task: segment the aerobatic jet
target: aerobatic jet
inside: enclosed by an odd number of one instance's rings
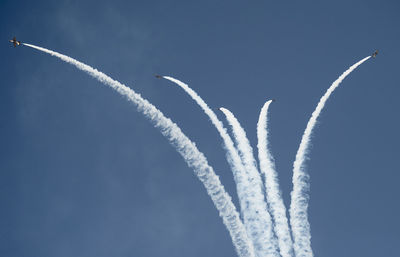
[[[162,76],[157,74],[157,75],[154,76],[159,79],[163,77]]]
[[[15,38],[14,36],[12,40],[9,40],[9,42],[13,43],[14,48],[15,47],[20,45],[21,43],[21,42],[16,40],[16,36]]]
[[[374,58],[377,56],[378,52],[378,50],[376,50],[371,56]]]

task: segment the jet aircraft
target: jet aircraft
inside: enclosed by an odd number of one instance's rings
[[[371,56],[374,58],[377,56],[378,52],[378,50],[376,50]]]
[[[16,40],[16,37],[12,37],[14,38],[8,41],[12,43],[14,47],[18,46],[22,43],[21,42]]]
[[[163,77],[160,75],[155,75],[155,77],[159,79]]]

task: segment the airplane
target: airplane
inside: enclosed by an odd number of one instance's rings
[[[162,78],[164,78],[160,75],[157,75],[156,73],[155,77],[159,79]]]
[[[14,48],[15,47],[20,45],[21,43],[21,42],[16,40],[16,36],[15,38],[14,36],[12,40],[9,40],[9,42],[13,43]]]
[[[277,100],[275,99],[271,99],[272,102],[275,102]]]
[[[376,50],[371,56],[374,58],[377,56],[378,52],[378,50]]]

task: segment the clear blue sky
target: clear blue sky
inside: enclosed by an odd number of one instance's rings
[[[221,105],[231,110],[242,123],[254,147],[256,143],[256,124],[260,109],[267,99],[278,99],[270,108],[270,137],[285,201],[289,205],[293,161],[304,128],[319,99],[332,82],[353,63],[379,49],[378,58],[369,60],[347,78],[329,100],[316,128],[308,168],[311,178],[310,218],[313,250],[316,256],[327,257],[347,256],[396,257],[400,240],[399,167],[400,122],[398,118],[400,86],[399,60],[400,56],[400,4],[396,1],[284,1],[156,1],[15,1],[2,0],[0,4],[0,118],[0,256],[81,257],[137,256],[146,257],[167,256],[171,257],[236,256],[230,238],[204,188],[181,158],[155,128],[122,97],[82,72],[54,58],[25,47],[13,49],[7,40],[14,36],[23,41],[52,49],[71,56],[101,70],[140,93],[180,126],[205,154],[237,204],[235,185],[217,132],[196,104],[178,88],[164,80],[155,80],[154,74],[170,75],[186,82],[203,97],[216,112]]]

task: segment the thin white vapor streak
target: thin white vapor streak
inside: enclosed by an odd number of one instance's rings
[[[293,236],[295,253],[297,257],[312,257],[313,255],[311,244],[311,238],[310,227],[307,214],[309,195],[309,175],[306,171],[305,166],[305,161],[307,157],[310,139],[313,129],[320,114],[326,102],[332,93],[346,77],[355,69],[364,62],[370,58],[370,55],[350,67],[335,81],[331,85],[322,97],[308,122],[300,143],[293,166],[293,189],[291,193],[290,220]]]
[[[265,256],[266,251],[265,236],[260,226],[264,223],[262,216],[267,216],[268,212],[266,208],[262,209],[257,205],[264,197],[261,184],[260,185],[261,179],[257,171],[252,170],[252,172],[245,168],[231,138],[222,123],[213,111],[197,93],[186,84],[174,78],[167,76],[162,77],[174,83],[183,89],[202,109],[209,118],[219,133],[224,143],[227,153],[228,161],[232,168],[237,188],[237,192],[245,226],[247,230],[249,237],[252,238],[257,256]]]
[[[230,197],[225,190],[213,169],[208,163],[204,155],[199,151],[195,145],[181,130],[177,125],[167,118],[153,105],[131,89],[101,72],[68,56],[40,47],[28,44],[24,45],[38,50],[59,58],[64,61],[87,73],[104,84],[107,85],[125,97],[130,101],[135,104],[139,111],[143,113],[160,131],[170,142],[182,156],[190,168],[192,168],[199,179],[203,184],[217,209],[232,238],[233,243],[239,256],[244,257],[254,257],[254,250],[250,240],[248,238],[243,224]]]
[[[279,187],[279,183],[274,161],[272,155],[269,150],[268,135],[268,110],[272,100],[268,100],[261,109],[257,126],[258,148],[258,153],[261,173],[265,176],[265,187],[267,200],[272,217],[274,221],[274,230],[278,239],[278,243],[280,250],[281,257],[289,257],[293,256],[293,244],[289,228],[288,221],[286,214],[286,210]]]
[[[243,166],[239,155],[236,149],[232,140],[222,123],[214,112],[197,93],[186,84],[179,80],[168,76],[164,76],[162,77],[174,83],[184,90],[202,109],[209,118],[219,133],[222,139],[223,139],[224,145],[227,151],[227,156],[228,162],[232,169],[236,184],[241,208],[243,213],[247,213],[246,209],[250,205],[249,200],[246,193],[246,187],[248,187],[246,171]],[[246,224],[249,220],[245,218],[244,223]]]
[[[248,189],[254,191],[249,194],[254,196],[252,202],[254,205],[255,210],[259,217],[259,227],[253,227],[251,230],[258,234],[257,239],[257,245],[255,246],[256,252],[260,252],[260,256],[279,256],[276,239],[272,229],[272,221],[268,209],[264,194],[260,197],[258,193],[259,188],[263,188],[262,180],[258,171],[252,148],[247,138],[246,133],[239,122],[231,112],[225,108],[219,108],[224,114],[232,129],[237,145],[238,150],[245,168],[249,174],[249,177],[252,187]]]

